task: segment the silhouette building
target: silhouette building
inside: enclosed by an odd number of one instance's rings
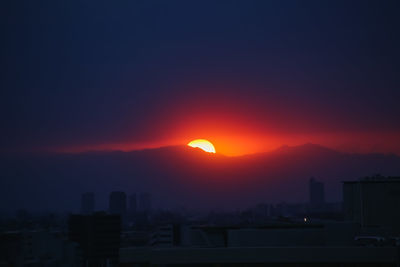
[[[90,192],[88,192],[81,195],[81,214],[91,215],[94,211],[95,205],[95,200],[94,193]]]
[[[400,204],[400,177],[389,177],[375,176],[373,177],[367,177],[357,181],[345,181],[343,184],[343,192],[344,216],[346,220],[357,222],[364,228],[376,229],[383,228],[396,234],[400,234],[400,214],[399,210]]]
[[[325,202],[325,198],[324,185],[323,183],[318,181],[313,177],[309,179],[309,202],[312,210],[319,210],[324,207],[323,206]]]
[[[109,213],[112,214],[117,214],[122,216],[126,214],[127,210],[127,200],[125,192],[119,191],[113,191],[115,192],[111,192],[109,198]]]
[[[120,244],[121,224],[121,217],[118,215],[108,215],[104,213],[96,213],[92,215],[70,215],[68,222],[68,239],[79,244],[83,252],[84,266],[116,266],[118,263],[118,253]]]
[[[61,266],[82,267],[82,253],[78,244],[69,240],[66,240],[61,232],[57,231],[51,231],[35,229],[36,230],[20,229],[22,230],[6,231],[0,231],[0,266],[13,266],[17,267],[28,266]]]
[[[129,197],[129,212],[132,213],[136,213],[137,211],[137,199],[136,194],[131,194]]]
[[[399,261],[398,247],[392,246],[359,246],[353,245],[355,235],[359,230],[354,223],[332,222],[297,224],[299,223],[268,224],[251,227],[200,225],[186,225],[170,224],[157,227],[150,238],[148,246],[144,247],[120,247],[120,266],[241,266],[267,266],[271,267],[318,266],[343,267],[356,266],[397,266]]]
[[[146,212],[146,213],[150,212],[152,207],[151,194],[149,193],[141,193],[139,196],[138,210],[141,212]]]

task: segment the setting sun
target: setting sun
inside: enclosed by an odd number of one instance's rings
[[[188,143],[187,145],[191,147],[198,148],[199,148],[205,151],[206,152],[212,153],[216,153],[216,152],[215,148],[213,144],[207,140],[203,139],[197,139]]]

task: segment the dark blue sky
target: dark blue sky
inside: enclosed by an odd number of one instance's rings
[[[400,21],[398,1],[17,1],[6,1],[1,4],[0,18],[2,27],[0,116],[1,120],[1,147],[6,151],[15,151],[54,147],[131,142],[157,142],[169,139],[186,138],[185,134],[176,135],[176,130],[189,123],[188,117],[206,113],[208,117],[216,118],[214,122],[223,128],[222,118],[230,115],[230,130],[235,117],[240,117],[242,121],[254,121],[253,131],[281,134],[307,134],[314,137],[322,133],[345,133],[372,133],[375,139],[387,139],[372,144],[382,151],[400,152],[399,134],[400,96]]]

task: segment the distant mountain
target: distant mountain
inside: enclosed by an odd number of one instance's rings
[[[286,145],[281,147],[274,151],[273,152],[273,153],[278,154],[292,154],[313,155],[337,155],[341,153],[325,147],[324,147],[320,145],[309,143],[306,144],[298,146],[293,146],[291,147]]]
[[[283,146],[271,152],[234,157],[206,153],[200,150],[184,146],[166,147],[128,152],[92,152],[76,154],[60,154],[12,158],[3,158],[0,165],[1,169],[0,192],[2,210],[21,208],[40,210],[79,210],[80,193],[88,191],[96,192],[98,209],[107,208],[107,198],[110,191],[122,190],[128,193],[147,191],[152,193],[155,206],[217,209],[221,208],[230,209],[241,208],[261,202],[298,201],[305,202],[308,198],[308,180],[312,175],[325,183],[327,201],[341,201],[341,181],[346,180],[353,180],[363,176],[379,173],[383,175],[400,175],[400,157],[394,155],[372,154],[350,154],[340,152],[314,144],[307,144],[293,147]]]

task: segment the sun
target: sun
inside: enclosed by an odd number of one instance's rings
[[[187,145],[194,148],[199,148],[205,151],[206,152],[212,153],[216,153],[216,152],[215,148],[213,144],[207,140],[203,139],[197,139],[188,143]]]

